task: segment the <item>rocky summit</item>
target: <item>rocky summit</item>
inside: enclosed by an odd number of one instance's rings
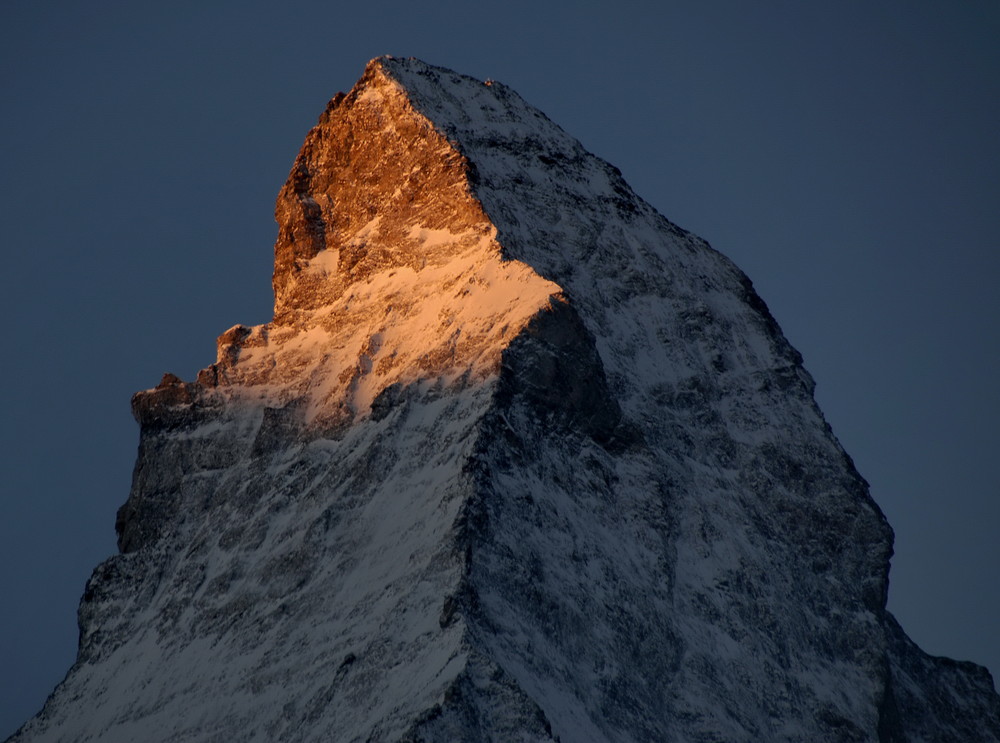
[[[120,552],[96,568],[81,601],[79,657],[44,709],[11,738],[14,742],[300,741],[523,742],[1000,741],[1000,699],[985,668],[923,654],[886,610],[892,530],[813,400],[813,382],[746,276],[702,240],[672,224],[632,192],[617,169],[595,156],[507,87],[408,59],[373,59],[352,91],[335,96],[309,134],[277,201],[273,321],[257,327],[235,326],[219,337],[217,360],[189,383],[169,374],[131,403],[142,432],[132,489],[117,518]]]

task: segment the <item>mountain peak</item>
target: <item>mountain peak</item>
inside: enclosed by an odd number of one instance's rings
[[[208,388],[224,388],[229,395],[265,389],[269,405],[284,407],[294,403],[310,426],[336,427],[369,413],[374,400],[389,387],[420,383],[446,386],[498,374],[502,349],[540,311],[565,300],[562,289],[523,262],[505,258],[495,228],[471,188],[469,162],[454,144],[413,105],[409,91],[400,82],[443,72],[417,60],[374,59],[350,93],[336,95],[308,136],[277,199],[276,216],[279,226],[274,269],[275,310],[273,322],[254,328],[236,326],[219,337],[217,362],[202,372],[190,392],[206,402],[214,395]],[[143,422],[151,422],[163,408],[151,398],[169,402],[177,390],[160,388],[138,395],[135,406]]]
[[[234,326],[219,337],[217,360],[189,383],[170,376],[132,399],[142,432],[132,491],[117,520],[121,553],[97,567],[81,602],[79,659],[43,709],[12,740],[650,741],[659,740],[1000,741],[1000,701],[985,670],[922,654],[885,610],[892,530],[814,402],[812,380],[745,275],[702,240],[676,227],[634,194],[616,171],[502,84],[487,84],[416,60],[374,59],[350,93],[336,95],[309,134],[278,198],[274,320],[258,327]]]
[[[386,69],[404,68],[389,58],[378,58],[369,63],[362,78],[347,95],[337,94],[308,136],[277,201],[276,216],[280,232],[275,249],[275,318],[288,311],[315,309],[353,283],[364,280],[388,266],[416,269],[442,261],[454,235],[474,242],[490,234],[490,224],[468,189],[465,160],[433,125],[414,109],[407,92]],[[411,61],[405,69],[427,67]]]

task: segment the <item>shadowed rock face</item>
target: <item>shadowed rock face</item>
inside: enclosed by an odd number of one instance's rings
[[[1000,741],[1000,703],[985,669],[926,656],[908,640],[885,609],[892,532],[813,401],[811,379],[745,275],[705,243],[667,221],[633,193],[619,174],[500,83],[483,83],[416,60],[374,59],[352,92],[336,96],[309,135],[277,202],[273,321],[260,327],[235,326],[219,337],[217,361],[188,383],[170,375],[131,402],[142,432],[131,494],[117,516],[120,553],[96,568],[81,603],[79,659],[43,709],[13,741],[329,741]]]

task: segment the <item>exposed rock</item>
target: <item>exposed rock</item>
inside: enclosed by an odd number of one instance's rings
[[[414,60],[374,59],[352,92],[336,96],[309,135],[278,198],[274,320],[259,327],[236,326],[219,337],[217,360],[189,383],[172,376],[132,399],[142,436],[131,495],[117,517],[120,553],[97,568],[81,601],[79,659],[43,709],[12,741],[881,741],[1000,741],[1000,699],[985,668],[926,656],[908,640],[885,608],[893,533],[812,399],[813,382],[747,278],[703,241],[667,221],[633,193],[619,174],[500,83],[484,83]]]

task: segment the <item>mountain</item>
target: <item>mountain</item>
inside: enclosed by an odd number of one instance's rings
[[[142,431],[132,490],[116,521],[121,553],[96,568],[81,601],[79,658],[43,708],[10,741],[880,741],[1000,741],[1000,699],[985,668],[925,655],[885,610],[892,529],[814,402],[812,380],[745,275],[702,240],[670,223],[631,191],[620,175],[506,87],[417,62],[384,57],[372,61],[351,93],[336,95],[308,136],[277,201],[273,321],[258,327],[235,326],[219,337],[217,361],[188,383],[170,374],[131,401]]]

